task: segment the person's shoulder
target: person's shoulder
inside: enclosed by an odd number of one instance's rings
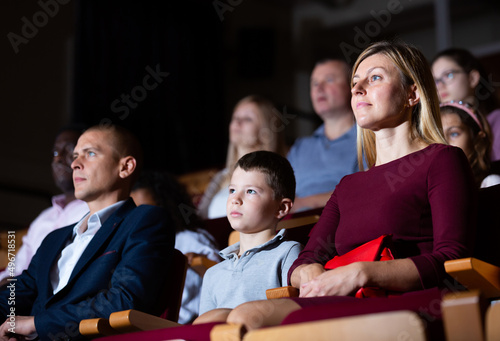
[[[200,228],[195,229],[197,230],[190,230],[186,229],[176,233],[176,242],[179,241],[183,243],[181,244],[189,245],[191,249],[195,249],[202,246],[205,247],[209,247],[216,250],[214,237],[207,231]]]
[[[307,136],[303,137],[300,137],[295,140],[288,153],[288,157],[295,154],[300,153],[300,152],[304,145],[308,145],[314,138],[311,136]]]
[[[416,164],[427,165],[424,167],[434,175],[452,174],[465,173],[471,173],[469,162],[466,155],[461,148],[453,146],[441,144],[433,144],[423,150],[424,156],[423,158],[416,158],[412,161]],[[420,159],[424,161],[417,161]]]
[[[496,109],[489,113],[486,117],[489,123],[494,131],[500,126],[500,108],[498,109]]]
[[[324,125],[322,125],[316,129],[312,134],[305,136],[298,137],[294,142],[291,148],[291,150],[299,148],[304,145],[306,145],[315,141],[319,138],[318,137],[324,136]]]
[[[496,108],[498,109],[495,109],[488,114],[487,117],[493,116],[494,117],[500,117],[500,108]]]
[[[294,248],[302,248],[302,246],[299,242],[291,240],[283,239],[282,239],[275,243],[275,248],[280,251],[285,252]]]
[[[436,143],[437,144],[432,144],[420,151],[425,155],[431,156],[435,158],[447,157],[451,157],[455,158],[456,157],[463,158],[465,155],[462,149],[454,146]]]
[[[297,245],[299,246],[302,245],[298,242],[293,240],[287,240],[286,238],[279,240],[278,244],[280,247],[284,247],[291,248]]]
[[[206,273],[205,271],[203,282],[207,281],[208,280],[212,280],[217,277],[220,273],[226,266],[230,260],[226,259],[223,259],[223,260],[207,269]]]
[[[148,205],[142,205],[135,207],[131,207],[130,204],[127,208],[127,206],[123,207],[123,211],[119,212],[116,212],[124,218],[124,220],[129,222],[133,225],[140,226],[144,226],[161,222],[165,224],[171,221],[171,219],[164,209],[160,207],[156,206]],[[127,205],[127,203],[124,204]]]
[[[485,177],[481,183],[481,188],[486,188],[495,186],[500,185],[500,175],[496,174],[489,174],[489,175]]]
[[[437,143],[433,143],[420,150],[409,154],[399,159],[402,162],[407,162],[409,158],[410,163],[415,163],[419,164],[427,162],[431,162],[435,159],[451,157],[456,157],[460,155],[465,155],[461,148],[445,144]]]
[[[130,211],[130,214],[139,215],[165,215],[165,210],[162,208],[157,206],[149,205],[139,205],[141,206],[137,206]]]

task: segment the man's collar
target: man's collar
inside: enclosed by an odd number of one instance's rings
[[[88,214],[83,217],[75,226],[73,230],[74,235],[84,233],[87,229],[86,227],[85,231],[80,231],[83,224],[88,224],[88,229],[92,229],[91,230],[100,228],[110,216],[120,208],[127,200],[122,200],[103,209],[95,213],[88,217]]]

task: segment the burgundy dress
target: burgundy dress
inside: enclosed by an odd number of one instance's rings
[[[294,269],[301,264],[318,263],[324,264],[336,255],[341,255],[383,234],[393,234],[393,249],[394,258],[409,258],[415,263],[420,276],[421,284],[424,289],[443,286],[446,275],[443,264],[447,260],[470,256],[475,228],[476,202],[476,191],[468,160],[460,148],[439,144],[433,144],[419,151],[382,165],[374,167],[365,172],[360,172],[346,176],[341,180],[325,207],[320,219],[311,232],[309,241],[289,271],[289,278]],[[296,302],[303,305],[310,305],[300,301],[308,299],[298,298]],[[322,303],[328,303],[328,297],[322,297]]]

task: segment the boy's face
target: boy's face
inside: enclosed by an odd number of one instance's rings
[[[280,215],[279,215],[281,200],[274,199],[274,194],[272,189],[267,183],[265,174],[259,171],[252,170],[247,172],[242,169],[237,167],[233,173],[229,187],[229,196],[227,202],[227,217],[233,229],[240,232],[249,234],[258,232],[275,227]]]

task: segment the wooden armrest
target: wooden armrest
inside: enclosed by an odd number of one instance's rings
[[[102,336],[107,336],[119,334],[119,332],[111,327],[108,319],[102,318],[95,318],[93,319],[86,319],[81,321],[79,325],[79,330],[81,334],[85,336],[90,338]]]
[[[444,296],[441,305],[444,327],[447,340],[484,340],[484,318],[487,306],[487,302],[481,295],[479,290],[467,291],[451,293]]]
[[[159,329],[164,328],[168,328],[181,325],[181,324],[171,321],[155,316],[135,310],[129,310],[117,312],[111,314],[109,319],[109,323],[111,327],[123,333]]]
[[[191,264],[191,267],[199,266],[203,266],[204,267],[209,268],[217,264],[217,262],[209,259],[205,256],[195,256],[196,257],[193,257],[190,266]]]
[[[200,277],[203,277],[208,268],[209,268],[217,264],[217,262],[209,259],[205,256],[196,256],[192,258],[190,266]]]
[[[243,337],[246,332],[246,328],[240,324],[222,324],[218,325],[215,325],[210,332],[210,341],[241,341]]]
[[[364,340],[377,341],[398,340],[427,341],[425,322],[414,312],[401,310],[400,311],[377,313],[300,323],[258,329],[250,331],[244,336],[244,341],[271,341],[280,340],[295,341],[312,340],[319,341],[342,340]]]
[[[500,297],[500,267],[495,266],[472,257],[466,258],[446,261],[444,265],[447,273],[454,277],[459,282],[470,290],[477,289],[481,291],[482,295],[486,298],[491,298]]]
[[[272,299],[290,297],[298,297],[299,295],[299,290],[296,288],[292,286],[284,286],[286,287],[275,288],[266,290],[266,295],[267,299]]]
[[[486,316],[486,340],[500,340],[500,302],[492,304],[488,309]]]

